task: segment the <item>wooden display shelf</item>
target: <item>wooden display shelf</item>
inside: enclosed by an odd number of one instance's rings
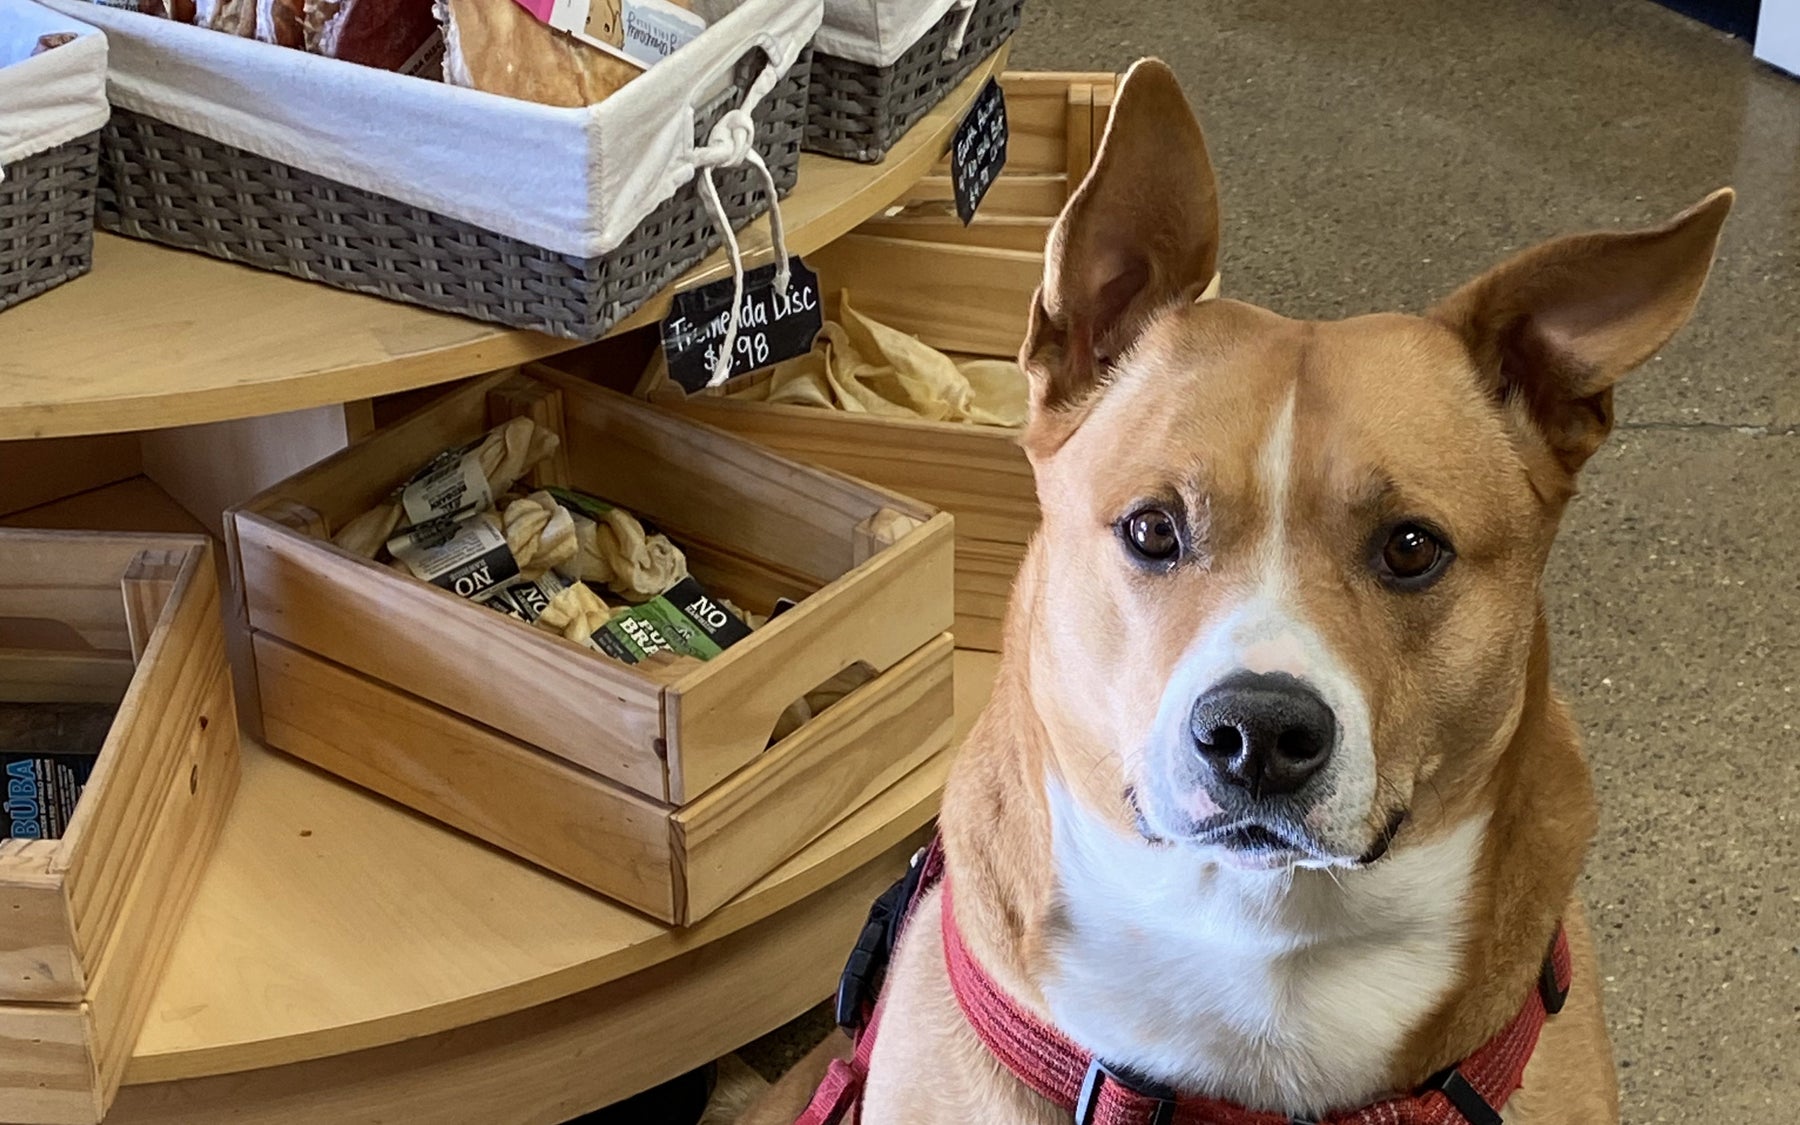
[[[363,1051],[510,1016],[644,973],[796,907],[905,839],[934,815],[950,753],[934,758],[716,913],[690,929],[670,928],[252,743],[247,745],[240,793],[126,1071],[127,1086],[256,1071]],[[646,1028],[635,1049],[662,1063],[663,1078],[706,1061],[715,1048],[694,1033],[713,1003],[695,998],[695,1023],[671,1022],[659,1035]],[[965,733],[989,694],[996,660],[986,653],[957,653],[957,739]],[[810,996],[771,995],[765,1030],[822,997],[813,981],[803,981]],[[815,951],[834,976],[842,949]]]
[[[437,313],[142,242],[98,234],[93,273],[0,314],[0,440],[142,430],[258,416],[360,400],[463,378],[569,350],[578,342]],[[968,104],[1008,57],[1004,46],[907,134],[880,163],[870,166],[803,153],[798,185],[782,206],[789,250],[803,255],[833,241],[907,192],[937,162]],[[722,250],[703,261],[613,330],[619,332],[653,323],[666,312],[673,292],[730,275]],[[768,220],[760,219],[739,234],[749,267],[770,260]]]

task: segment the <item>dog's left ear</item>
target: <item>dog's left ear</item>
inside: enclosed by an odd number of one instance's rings
[[[1709,274],[1720,230],[1735,196],[1726,187],[1660,227],[1634,231],[1597,233],[1560,238],[1519,254],[1471,282],[1434,309],[1431,316],[1461,335],[1495,399],[1519,404],[1570,478],[1603,442],[1613,425],[1612,387],[1622,376],[1651,357],[1689,319]]]
[[[1201,128],[1172,71],[1161,60],[1144,59],[1133,65],[1120,85],[1100,149],[1084,181],[1073,192],[1048,240],[1044,278],[1035,300],[1020,360],[1032,383],[1032,429],[1053,446],[1060,440],[1041,433],[1049,417],[1083,401],[1104,382],[1113,361],[1131,346],[1155,312],[1173,303],[1197,300],[1214,277],[1218,261],[1219,219],[1216,183]]]

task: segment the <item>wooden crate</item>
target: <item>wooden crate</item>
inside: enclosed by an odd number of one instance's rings
[[[949,742],[952,717],[952,519],[916,502],[820,469],[794,464],[762,448],[555,371],[480,379],[259,496],[231,515],[234,559],[245,591],[267,742],[668,922],[698,920]],[[562,448],[535,483],[565,483],[599,494],[665,528],[685,549],[694,575],[709,589],[756,611],[788,596],[799,604],[703,666],[647,670],[622,663],[334,547],[325,536],[381,499],[433,455],[523,411],[562,435]],[[794,733],[768,746],[780,712],[814,688],[858,664],[880,674]],[[889,543],[870,531],[897,511],[911,528]]]
[[[58,840],[0,840],[0,1120],[25,1125],[93,1125],[109,1106],[195,888],[222,826],[238,777],[237,726],[221,628],[219,589],[210,545],[204,538],[3,530],[0,544],[0,698],[13,702],[117,702],[120,706],[67,832]]]

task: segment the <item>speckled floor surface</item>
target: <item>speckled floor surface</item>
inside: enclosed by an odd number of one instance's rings
[[[1694,323],[1619,391],[1620,429],[1590,466],[1547,582],[1561,685],[1586,728],[1605,819],[1584,886],[1599,936],[1628,1122],[1754,1123],[1800,1120],[1800,647],[1800,83],[1755,64],[1747,47],[1643,0],[1029,0],[1012,59],[1022,69],[1121,69],[1140,54],[1160,54],[1176,68],[1204,119],[1221,183],[1227,229],[1223,273],[1230,293],[1292,315],[1335,316],[1387,308],[1419,309],[1506,252],[1565,230],[1658,220],[1724,183],[1741,193],[1711,285]],[[824,1026],[817,1017],[746,1052],[751,1063],[771,1069]]]

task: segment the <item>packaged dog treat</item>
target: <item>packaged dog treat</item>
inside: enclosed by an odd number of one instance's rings
[[[578,643],[589,644],[595,633],[607,623],[613,612],[585,583],[575,582],[556,593],[546,604],[534,622],[540,628],[559,633],[567,639]]]
[[[479,512],[460,520],[450,514],[403,530],[386,544],[391,555],[416,577],[467,598],[479,599],[491,590],[520,576],[520,569],[509,546],[499,517],[491,511]]]
[[[384,503],[346,523],[332,538],[337,546],[367,558],[373,558],[399,526],[427,523],[437,517],[493,508],[495,498],[509,491],[520,477],[555,451],[559,440],[555,434],[522,416],[497,426],[475,442],[443,452],[422,467]]]
[[[694,579],[686,576],[666,592],[612,616],[592,640],[601,651],[634,665],[659,652],[671,652],[707,661],[751,634],[749,628],[742,620],[705,591]]]
[[[585,43],[545,25],[514,0],[437,0],[436,15],[442,25],[444,44],[444,78],[448,83],[547,105],[576,109],[605,100],[643,70],[638,64]]]
[[[476,599],[482,604],[529,624],[535,623],[554,598],[569,586],[552,571],[533,578],[526,578],[492,589]]]
[[[0,703],[0,838],[29,839],[56,839],[64,835],[112,724],[116,709],[110,705],[89,703],[8,703]]]

